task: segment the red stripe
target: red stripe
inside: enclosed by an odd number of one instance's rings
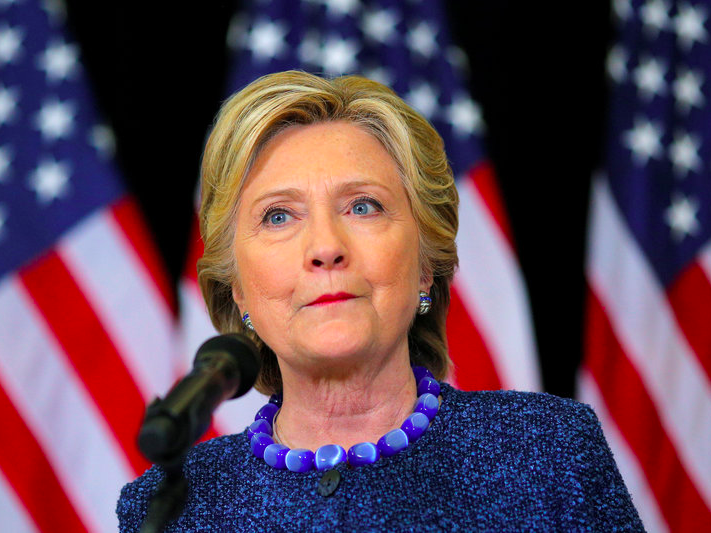
[[[197,273],[196,266],[197,260],[202,257],[204,250],[204,244],[200,236],[198,218],[194,215],[191,231],[190,241],[188,247],[188,255],[184,269],[183,276],[193,281],[197,281]]]
[[[661,511],[671,530],[677,532],[695,532],[703,530],[711,523],[711,514],[679,459],[672,443],[666,433],[656,410],[637,372],[628,359],[616,336],[601,304],[592,291],[589,291],[586,339],[586,364],[602,393],[606,406],[624,438],[637,457]]]
[[[694,261],[668,289],[667,295],[680,327],[697,357],[709,380],[711,380],[711,285],[706,275],[698,263]]]
[[[508,242],[512,249],[514,249],[514,244],[513,235],[509,223],[503,198],[499,189],[496,176],[493,167],[487,160],[480,163],[470,170],[468,177],[473,183],[478,190],[489,211],[497,225]]]
[[[0,440],[0,468],[39,530],[50,532],[56,531],[61,523],[61,531],[72,532],[87,531],[68,498],[40,446],[6,394],[0,386],[0,420],[2,420],[3,434]]]
[[[21,272],[21,279],[38,308],[44,316],[50,328],[106,420],[137,474],[142,473],[149,465],[139,452],[136,443],[136,437],[145,407],[142,397],[122,359],[86,298],[68,270],[55,252],[49,252]]]
[[[473,322],[455,287],[451,291],[451,299],[447,323],[447,335],[449,352],[454,364],[454,378],[459,389],[466,390],[497,390],[501,388],[501,382],[493,365],[491,353],[476,326]]]
[[[114,205],[110,211],[125,235],[130,245],[129,249],[134,249],[140,262],[144,264],[151,278],[174,315],[177,315],[177,304],[172,285],[168,278],[166,269],[158,253],[147,225],[134,199],[130,197],[125,197]]]

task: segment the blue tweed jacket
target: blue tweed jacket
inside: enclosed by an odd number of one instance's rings
[[[461,392],[445,384],[442,388],[443,405],[428,431],[405,451],[365,467],[351,468],[343,463],[336,468],[342,477],[334,493],[324,498],[317,489],[324,472],[296,473],[274,469],[251,454],[246,432],[215,439],[197,446],[187,457],[184,470],[191,486],[185,511],[166,531],[607,531],[643,531],[642,525],[614,461],[593,410],[583,404],[545,394],[513,392]],[[121,532],[138,531],[144,518],[148,500],[164,475],[155,466],[123,489],[117,508]]]

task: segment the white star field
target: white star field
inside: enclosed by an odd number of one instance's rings
[[[707,171],[711,161],[704,161],[701,155],[705,140],[696,129],[700,124],[687,118],[694,112],[702,110],[706,106],[705,86],[708,82],[702,69],[678,61],[679,65],[670,70],[666,57],[642,53],[638,60],[631,59],[629,51],[620,43],[609,49],[606,66],[608,75],[613,82],[620,85],[631,83],[643,104],[658,104],[661,98],[670,98],[673,113],[678,117],[672,131],[667,131],[664,121],[648,107],[641,106],[631,125],[621,135],[620,141],[629,151],[635,165],[641,169],[653,161],[668,161],[678,188],[669,199],[664,218],[673,239],[678,242],[701,231],[698,218],[699,200],[690,192],[683,192],[690,176],[698,176]],[[651,41],[671,34],[677,47],[674,57],[693,57],[694,47],[708,43],[709,37],[707,27],[709,14],[704,6],[691,2],[681,2],[675,6],[668,0],[646,0],[638,12],[642,25],[644,38]],[[628,0],[614,0],[613,9],[621,26],[635,16]]]

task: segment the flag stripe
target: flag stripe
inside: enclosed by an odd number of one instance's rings
[[[681,461],[707,503],[711,502],[711,479],[704,473],[711,472],[711,386],[704,371],[679,330],[663,291],[656,280],[622,220],[605,181],[597,179],[592,190],[593,206],[590,249],[591,261],[588,270],[589,281],[614,326],[616,335],[643,382],[657,409],[666,432],[673,443]]]
[[[56,530],[57,524],[62,524],[63,531],[87,531],[65,493],[39,445],[6,394],[4,388],[0,386],[0,417],[2,421],[4,434],[0,441],[0,468],[39,530],[48,532]],[[18,516],[22,510],[10,511],[12,507],[0,490],[0,507],[8,507],[2,514],[3,530],[17,532],[28,528],[19,529],[23,516]],[[0,383],[3,377],[0,373]]]
[[[508,219],[505,206],[501,195],[492,164],[488,160],[474,166],[470,172],[468,177],[474,184],[487,207],[489,213],[495,222],[500,231],[505,237],[510,248],[514,250],[514,245],[513,234]]]
[[[711,280],[711,245],[705,247],[699,255],[697,260],[700,267],[703,271],[707,279]]]
[[[534,342],[530,321],[525,286],[513,251],[503,233],[489,211],[482,197],[472,180],[468,178],[459,181],[460,205],[459,211],[460,226],[457,238],[459,257],[459,269],[455,277],[460,297],[472,321],[476,323],[484,342],[496,355],[493,362],[502,387],[528,390],[540,390],[540,382],[536,362]]]
[[[177,312],[177,303],[175,299],[173,288],[166,274],[165,269],[149,232],[148,227],[136,203],[132,198],[127,196],[120,201],[114,204],[111,210],[115,219],[122,229],[128,241],[135,252],[136,260],[142,263],[150,274],[154,287],[158,289],[162,296],[162,300],[174,316]]]
[[[612,418],[604,401],[603,396],[594,378],[587,368],[583,368],[579,376],[579,397],[580,401],[590,404],[594,409],[605,431],[605,436],[613,453],[620,472],[628,489],[633,496],[633,502],[648,533],[667,533],[669,529],[657,504],[655,497],[650,488],[643,470],[632,449],[628,446],[617,425]]]
[[[28,513],[23,504],[10,486],[9,482],[3,475],[2,467],[0,465],[0,516],[5,527],[10,531],[14,533],[35,533],[40,531],[32,518]]]
[[[688,476],[688,472],[678,459],[675,448],[664,429],[656,408],[637,372],[629,360],[617,337],[601,303],[597,298],[594,289],[589,293],[587,346],[592,356],[587,361],[587,367],[600,387],[611,415],[645,471],[651,487],[668,524],[672,530],[685,531],[697,531],[703,524],[711,524],[711,514],[693,482]]]
[[[447,335],[449,352],[454,364],[453,375],[454,381],[457,387],[464,390],[497,390],[501,388],[501,383],[492,361],[492,355],[474,323],[471,319],[459,295],[456,280],[450,292],[450,306],[447,321]]]
[[[145,405],[141,394],[117,351],[80,288],[55,251],[51,251],[23,270],[20,275],[23,282],[65,353],[69,356],[73,365],[99,409],[103,414],[136,473],[141,473],[150,465],[139,452],[136,445],[136,437]]]
[[[711,285],[699,262],[694,262],[685,269],[680,276],[667,290],[667,297],[679,325],[705,373],[707,381],[711,383],[711,325],[708,320],[711,315]]]
[[[84,524],[92,531],[115,531],[115,522],[106,519],[114,516],[116,497],[121,486],[135,475],[115,440],[109,427],[89,395],[67,356],[62,350],[22,283],[12,276],[0,282],[0,308],[13,310],[0,323],[0,338],[4,339],[0,352],[0,373],[4,390],[41,447],[44,454]]]
[[[145,266],[133,252],[128,239],[109,211],[101,211],[84,220],[61,240],[57,249],[59,255],[94,311],[138,387],[144,400],[151,401],[156,393],[167,391],[181,372],[176,356],[175,335],[175,324],[169,309],[159,301],[160,296]],[[107,265],[107,258],[111,258],[111,266]],[[141,310],[126,313],[126,309]]]
[[[205,303],[198,288],[196,281],[186,277],[181,280],[179,293],[181,314],[185,326],[181,329],[185,358],[184,364],[186,368],[193,363],[188,358],[193,356],[206,338],[216,334],[208,316]],[[253,422],[255,413],[268,401],[268,397],[260,393],[256,389],[252,389],[245,395],[234,401],[227,401],[219,406],[214,415],[214,431],[225,434],[242,432],[247,426]]]
[[[195,283],[199,290],[197,283],[197,262],[202,256],[204,252],[204,245],[199,232],[199,222],[196,214],[193,218],[188,248],[188,256],[182,277]]]

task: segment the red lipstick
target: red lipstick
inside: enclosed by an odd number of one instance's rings
[[[355,295],[343,292],[340,292],[335,294],[325,294],[313,301],[308,304],[309,306],[313,305],[330,303],[338,301],[342,301],[350,299],[355,298]]]

